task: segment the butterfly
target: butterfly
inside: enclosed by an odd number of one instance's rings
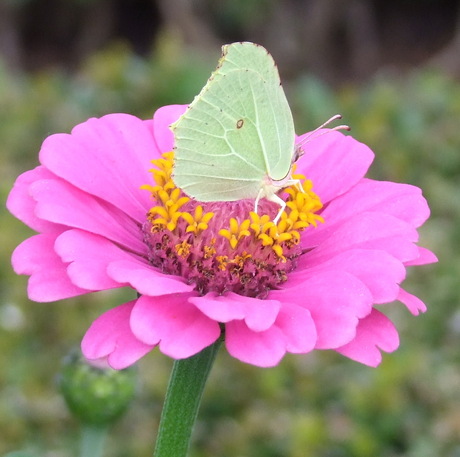
[[[285,201],[277,195],[279,191],[289,186],[298,184],[298,180],[292,178],[292,166],[303,153],[304,141],[296,146],[293,116],[284,92],[276,65],[272,57],[264,47],[250,42],[238,42],[222,46],[222,56],[207,83],[180,118],[170,126],[174,136],[174,165],[172,179],[189,196],[201,202],[219,201],[234,201],[242,199],[255,198],[255,213],[261,198],[277,203],[281,208],[273,221],[277,222],[286,206]],[[337,115],[315,130],[319,129],[341,116]],[[334,129],[347,127],[339,126]]]

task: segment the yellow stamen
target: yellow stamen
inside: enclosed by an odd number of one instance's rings
[[[268,235],[264,233],[263,233],[258,236],[258,238],[261,242],[262,240],[262,245],[265,246],[272,246],[274,243],[275,242],[273,238]]]
[[[191,232],[196,235],[200,232],[205,230],[208,228],[208,224],[214,215],[215,214],[211,212],[203,213],[203,207],[200,205],[195,208],[194,217],[190,213],[184,212],[182,213],[182,217],[188,224],[187,229],[186,227],[186,232]]]
[[[242,238],[250,235],[249,228],[250,224],[250,220],[246,219],[240,225],[235,218],[231,218],[229,222],[230,226],[229,229],[221,229],[218,233],[229,241],[231,248],[235,249],[239,242]]]
[[[176,228],[178,219],[181,215],[181,213],[177,211],[178,209],[177,205],[173,205],[168,208],[157,206],[153,207],[149,212],[148,217],[154,225],[161,225],[168,229],[168,230],[172,231]],[[154,217],[158,215],[160,217]]]
[[[281,246],[279,245],[274,245],[272,248],[275,253],[280,260],[284,263],[286,262],[286,259],[283,254],[283,250]]]

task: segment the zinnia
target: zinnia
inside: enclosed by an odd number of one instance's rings
[[[417,246],[418,230],[430,214],[428,206],[418,187],[363,178],[374,157],[370,148],[350,137],[334,131],[312,138],[297,164],[296,177],[303,180],[303,193],[293,186],[282,193],[288,205],[276,226],[272,221],[278,210],[277,205],[263,200],[256,215],[253,201],[202,203],[189,199],[171,180],[173,137],[168,127],[187,107],[178,105],[161,107],[151,120],[144,121],[128,114],[113,114],[87,121],[75,127],[70,134],[55,134],[45,140],[40,152],[40,166],[19,176],[6,203],[12,214],[39,233],[17,247],[11,260],[16,273],[29,275],[28,294],[32,301],[47,302],[112,288],[131,287],[139,297],[106,312],[91,325],[82,342],[83,354],[89,359],[105,359],[116,370],[131,365],[155,347],[175,359],[188,358],[223,336],[229,354],[247,363],[265,367],[277,365],[286,352],[304,354],[316,349],[331,349],[364,364],[375,366],[381,362],[381,351],[394,351],[400,342],[392,322],[374,306],[401,300],[414,316],[427,309],[422,301],[401,288],[407,266],[431,263],[437,260],[429,250]]]

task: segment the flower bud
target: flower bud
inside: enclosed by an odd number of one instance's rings
[[[136,380],[134,370],[130,368],[125,370],[117,371],[110,368],[91,365],[79,355],[75,354],[67,356],[64,361],[59,381],[60,389],[71,412],[85,424],[99,426],[108,426],[117,420],[126,410],[134,396]]]

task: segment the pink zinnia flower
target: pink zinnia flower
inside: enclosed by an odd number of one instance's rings
[[[427,218],[430,210],[418,187],[363,178],[374,157],[369,148],[350,137],[334,131],[311,140],[297,165],[296,178],[304,178],[304,193],[293,187],[283,192],[288,205],[277,226],[272,221],[279,207],[264,200],[255,215],[253,201],[201,203],[189,199],[171,180],[173,137],[168,127],[187,107],[178,105],[159,108],[152,120],[144,121],[128,114],[112,114],[77,125],[70,134],[55,134],[45,139],[40,154],[41,165],[19,176],[6,204],[14,215],[39,233],[17,247],[11,260],[16,273],[29,275],[28,294],[32,301],[47,302],[112,288],[131,287],[139,297],[104,313],[89,327],[81,346],[87,359],[106,359],[116,370],[129,366],[155,347],[175,359],[190,357],[223,336],[230,355],[257,366],[275,366],[287,352],[304,354],[316,349],[331,349],[357,361],[374,367],[381,362],[380,350],[390,352],[398,347],[398,335],[391,321],[374,306],[400,300],[415,315],[426,310],[423,302],[400,287],[408,266],[435,262],[432,252],[417,246],[417,229]]]

